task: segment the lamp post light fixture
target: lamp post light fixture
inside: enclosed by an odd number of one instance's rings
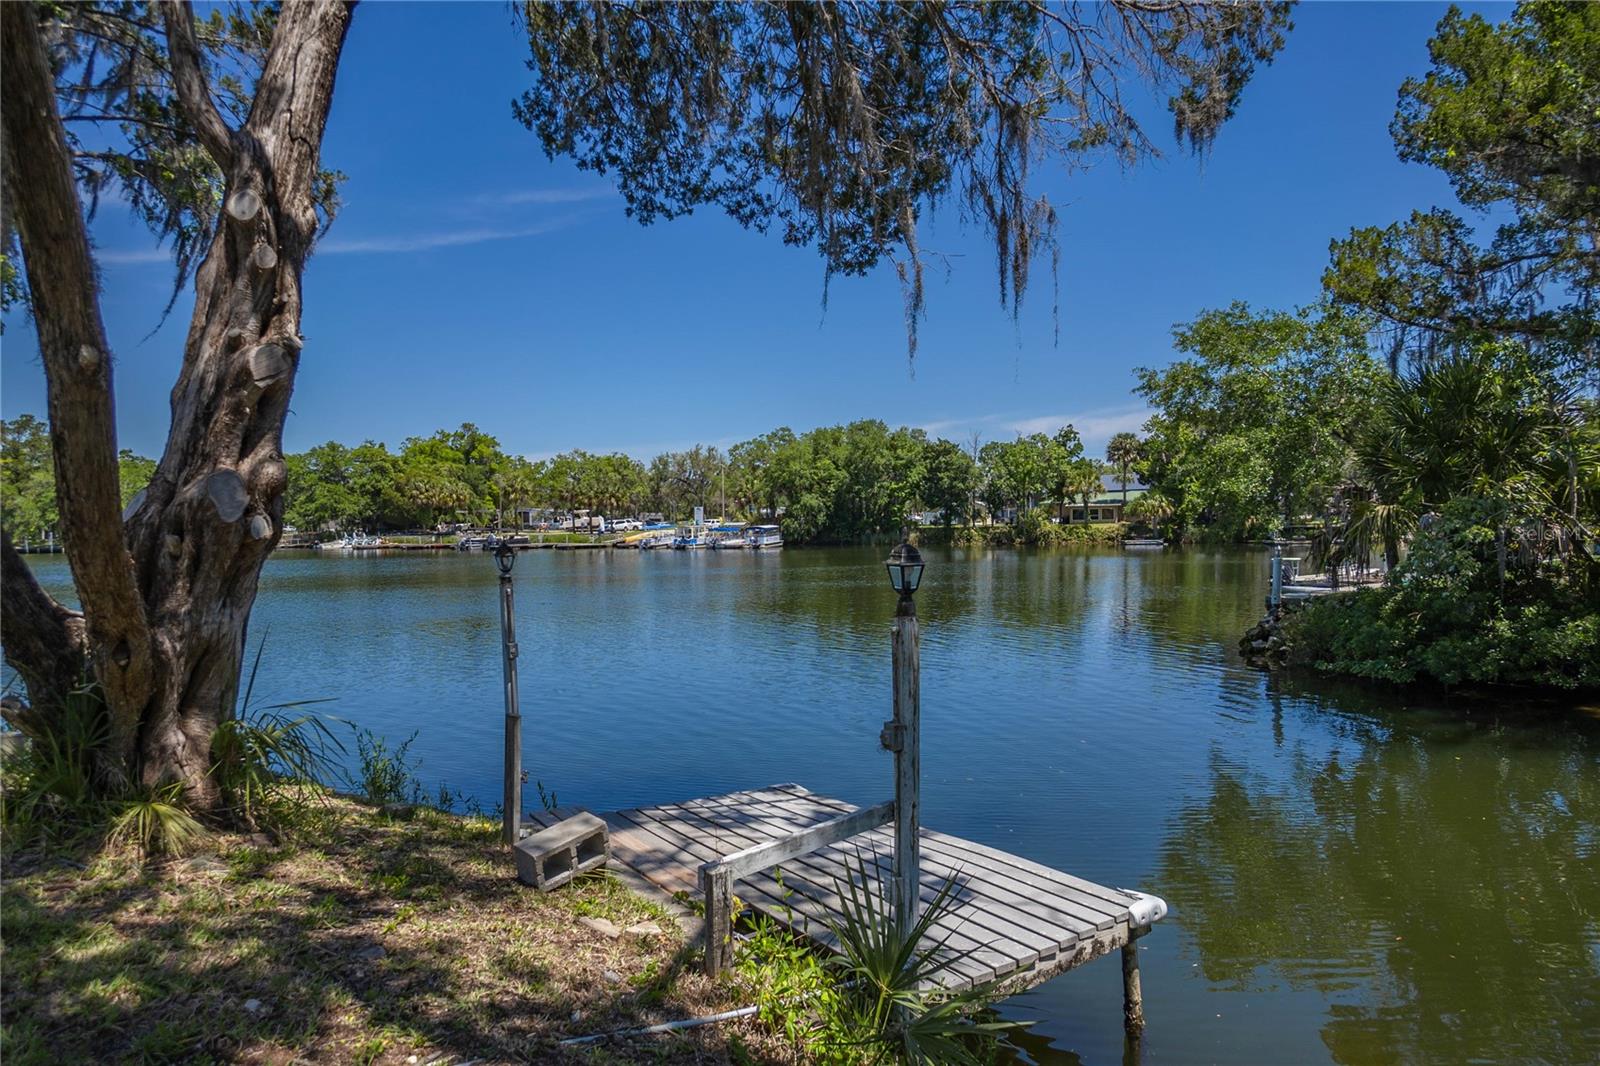
[[[891,586],[899,595],[892,631],[893,687],[893,719],[884,726],[880,743],[895,754],[895,843],[892,871],[894,886],[892,894],[897,924],[903,934],[908,933],[918,920],[920,897],[920,846],[918,834],[920,815],[920,680],[919,631],[914,598],[925,568],[919,550],[905,540],[891,551],[886,564]]]
[[[920,552],[908,541],[903,541],[891,551],[886,564],[891,586],[900,596],[902,603],[910,603],[920,583],[924,567]],[[914,606],[910,609],[914,615]]]
[[[512,571],[516,557],[515,548],[501,542],[494,554],[499,573],[499,580],[502,632],[502,654],[505,709],[504,750],[503,841],[507,846],[515,846],[519,839],[522,777],[521,762],[521,720],[519,704],[517,659],[518,649],[514,628]]]

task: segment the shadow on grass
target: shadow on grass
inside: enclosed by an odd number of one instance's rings
[[[214,856],[144,865],[120,856],[91,857],[85,866],[57,860],[8,864],[3,900],[4,986],[0,993],[5,1063],[297,1061],[379,1063],[489,1061],[727,1061],[726,1031],[709,1029],[663,1040],[580,1051],[559,1048],[559,1039],[727,1009],[726,994],[699,975],[675,922],[607,877],[592,877],[547,896],[518,885],[493,823],[422,811],[411,821],[395,822],[343,801],[311,843],[264,850],[219,837]],[[656,919],[664,934],[610,939],[578,923],[583,915],[607,917],[621,926]]]

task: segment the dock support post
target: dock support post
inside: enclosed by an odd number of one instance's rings
[[[920,690],[919,628],[913,598],[904,595],[900,600],[893,626],[894,721],[897,745],[895,752],[895,847],[893,859],[894,898],[898,928],[907,934],[919,919],[920,899]]]
[[[1137,940],[1148,930],[1131,930],[1130,939],[1121,947],[1124,990],[1124,1016],[1125,1032],[1128,1039],[1136,1042],[1141,1038],[1145,1023],[1143,1011]]]
[[[508,545],[502,545],[496,553],[499,576],[502,630],[503,672],[505,702],[503,810],[502,838],[505,845],[514,847],[519,841],[522,790],[521,747],[521,720],[519,702],[517,660],[518,648],[514,631],[512,567],[516,552]]]
[[[1269,607],[1275,611],[1282,603],[1282,559],[1278,546],[1274,544],[1274,554],[1271,561],[1271,590]]]
[[[732,871],[724,869],[713,871],[703,877],[702,889],[705,900],[705,974],[713,978],[732,965]]]

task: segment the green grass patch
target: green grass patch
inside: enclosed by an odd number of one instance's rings
[[[287,841],[266,847],[244,835],[215,834],[195,859],[174,859],[125,847],[89,854],[44,849],[9,852],[0,893],[6,979],[0,986],[0,1059],[16,1064],[323,1061],[398,1064],[444,1055],[451,1060],[598,1062],[589,1050],[561,1049],[559,1039],[730,1009],[736,989],[706,981],[674,920],[611,876],[588,876],[555,893],[542,894],[519,884],[495,823],[420,809],[411,821],[396,821],[353,799],[319,797],[321,833],[314,846]],[[604,1053],[614,1062],[730,1062],[730,1036],[783,1059],[781,1047],[751,1022],[668,1039],[609,1045]],[[588,914],[625,925],[654,919],[664,935],[609,939],[577,923]]]

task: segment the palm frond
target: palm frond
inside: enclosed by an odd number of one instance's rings
[[[183,807],[181,782],[144,791],[118,803],[111,820],[110,839],[133,844],[146,854],[181,855],[204,837],[205,831],[198,821]]]
[[[978,1050],[1028,1024],[981,1017],[997,997],[993,983],[955,991],[944,988],[940,979],[972,955],[970,950],[955,950],[949,945],[956,930],[951,920],[958,889],[958,872],[944,879],[909,930],[902,930],[897,920],[896,892],[880,862],[873,864],[872,874],[860,853],[846,863],[846,877],[835,881],[840,903],[839,916],[828,924],[841,952],[829,964],[840,975],[841,1000],[857,1042],[876,1057],[912,1064],[974,1064],[984,1061]]]

